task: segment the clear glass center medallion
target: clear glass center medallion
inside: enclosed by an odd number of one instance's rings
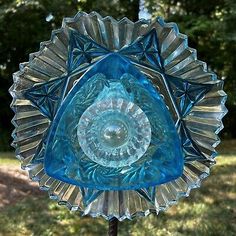
[[[124,98],[126,95],[123,86],[119,83],[113,82],[115,83],[111,83],[110,87],[105,89],[98,98],[96,102],[86,109],[79,121],[77,132],[79,144],[84,152],[90,159],[103,166],[116,167],[122,167],[131,164],[141,158],[146,151],[151,141],[151,126],[147,117],[140,107],[136,105],[132,102]]]

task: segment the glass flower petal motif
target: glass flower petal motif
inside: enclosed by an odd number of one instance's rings
[[[215,148],[220,142],[218,134],[223,127],[222,120],[227,111],[225,105],[226,95],[222,89],[223,83],[214,73],[208,70],[205,63],[197,59],[195,50],[187,46],[187,36],[179,33],[178,28],[175,23],[165,23],[160,17],[151,22],[143,20],[132,22],[126,18],[117,21],[111,17],[103,18],[95,12],[88,14],[80,12],[73,18],[64,18],[61,29],[53,31],[51,40],[41,43],[39,52],[30,55],[29,62],[20,64],[20,70],[13,75],[14,83],[10,89],[13,100],[11,106],[15,114],[13,121],[15,128],[13,135],[13,145],[16,149],[16,155],[22,162],[22,168],[28,170],[31,179],[38,182],[41,189],[48,191],[51,198],[55,199],[61,204],[67,205],[70,209],[94,216],[102,216],[108,219],[115,217],[122,220],[165,210],[183,196],[188,196],[191,189],[200,186],[201,180],[208,176],[210,167],[215,163],[216,152]]]

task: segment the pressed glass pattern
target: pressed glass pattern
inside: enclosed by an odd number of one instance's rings
[[[223,81],[218,79],[215,74],[208,70],[206,64],[196,58],[196,50],[188,47],[187,36],[180,33],[175,23],[165,23],[160,17],[151,22],[143,20],[132,22],[126,18],[116,22],[111,16],[103,18],[95,12],[88,14],[80,12],[73,18],[64,18],[61,29],[53,31],[51,40],[41,43],[39,52],[30,54],[29,62],[20,64],[20,70],[13,75],[14,83],[10,89],[13,100],[11,106],[15,114],[13,121],[15,128],[13,135],[13,145],[16,149],[16,154],[22,163],[22,168],[28,170],[31,179],[39,182],[40,188],[49,192],[50,197],[67,206],[72,210],[78,210],[91,216],[116,217],[120,220],[137,216],[145,216],[151,212],[165,210],[183,196],[188,196],[191,189],[200,186],[201,180],[209,175],[209,169],[215,162],[216,153],[215,148],[220,142],[218,134],[223,127],[222,120],[227,111],[225,107],[226,94],[222,91]],[[94,149],[90,142],[83,139],[88,133],[97,145]],[[104,104],[112,111],[112,115],[101,109]],[[123,111],[120,104],[133,109]],[[136,118],[140,115],[134,125],[131,120]],[[98,112],[98,116],[93,116],[90,112]],[[106,152],[99,159],[101,150]],[[90,123],[85,122],[86,117],[90,119]],[[113,155],[111,150],[119,150]],[[128,154],[122,156],[126,149]],[[115,159],[118,155],[120,160]],[[86,173],[84,178],[81,174]],[[108,182],[109,177],[113,180]]]

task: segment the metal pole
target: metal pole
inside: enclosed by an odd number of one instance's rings
[[[109,225],[108,236],[117,236],[118,230],[118,219],[114,217],[109,220]]]

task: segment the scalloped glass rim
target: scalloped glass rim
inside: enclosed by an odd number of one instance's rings
[[[28,170],[31,180],[39,182],[40,189],[49,191],[50,198],[55,199],[62,205],[66,205],[70,210],[77,210],[95,217],[100,215],[107,219],[115,217],[121,220],[130,219],[136,216],[145,216],[152,212],[157,213],[161,210],[165,210],[171,205],[175,204],[180,197],[188,196],[191,189],[199,187],[202,179],[208,177],[210,167],[215,164],[214,158],[216,154],[215,148],[220,142],[218,135],[219,131],[223,129],[222,118],[227,112],[225,105],[226,95],[222,89],[223,81],[217,79],[216,75],[208,70],[206,63],[197,60],[196,50],[187,46],[187,36],[180,34],[177,25],[173,23],[166,23],[160,17],[153,21],[140,20],[134,23],[126,18],[117,21],[111,17],[102,18],[98,13],[93,12],[89,14],[80,11],[74,18],[65,18],[60,29],[53,31],[50,41],[41,43],[39,52],[30,54],[29,62],[20,64],[20,71],[14,73],[13,78],[14,83],[9,91],[13,98],[11,107],[15,113],[12,123],[15,127],[12,136],[14,140],[12,144],[16,149],[16,155],[22,162],[22,168]],[[211,84],[212,88],[192,109],[189,116],[185,117],[185,123],[190,130],[194,144],[204,157],[197,159],[187,159],[185,164],[183,176],[174,181],[158,186],[155,193],[155,201],[148,200],[150,194],[142,189],[138,191],[112,191],[100,193],[92,202],[86,205],[83,199],[88,189],[81,189],[72,185],[66,184],[47,176],[41,163],[32,162],[35,153],[43,150],[43,145],[40,141],[50,125],[50,121],[38,111],[36,107],[22,97],[24,91],[35,84],[45,82],[66,74],[67,68],[67,54],[68,32],[69,28],[80,31],[80,33],[91,38],[99,44],[111,50],[117,50],[133,42],[152,29],[156,30],[159,39],[160,53],[163,63],[166,76],[177,76],[183,81],[189,81],[201,85]],[[179,121],[178,106],[172,102],[171,88],[160,74],[141,63],[133,62],[137,67],[150,78],[164,98],[167,105],[177,125]],[[28,131],[30,127],[38,128],[37,133]],[[47,65],[48,70],[46,74],[41,69]],[[55,56],[59,61],[52,61]],[[113,38],[119,39],[117,44]],[[53,66],[48,65],[48,60]],[[201,120],[204,116],[205,122]],[[26,124],[31,121],[30,126]]]

